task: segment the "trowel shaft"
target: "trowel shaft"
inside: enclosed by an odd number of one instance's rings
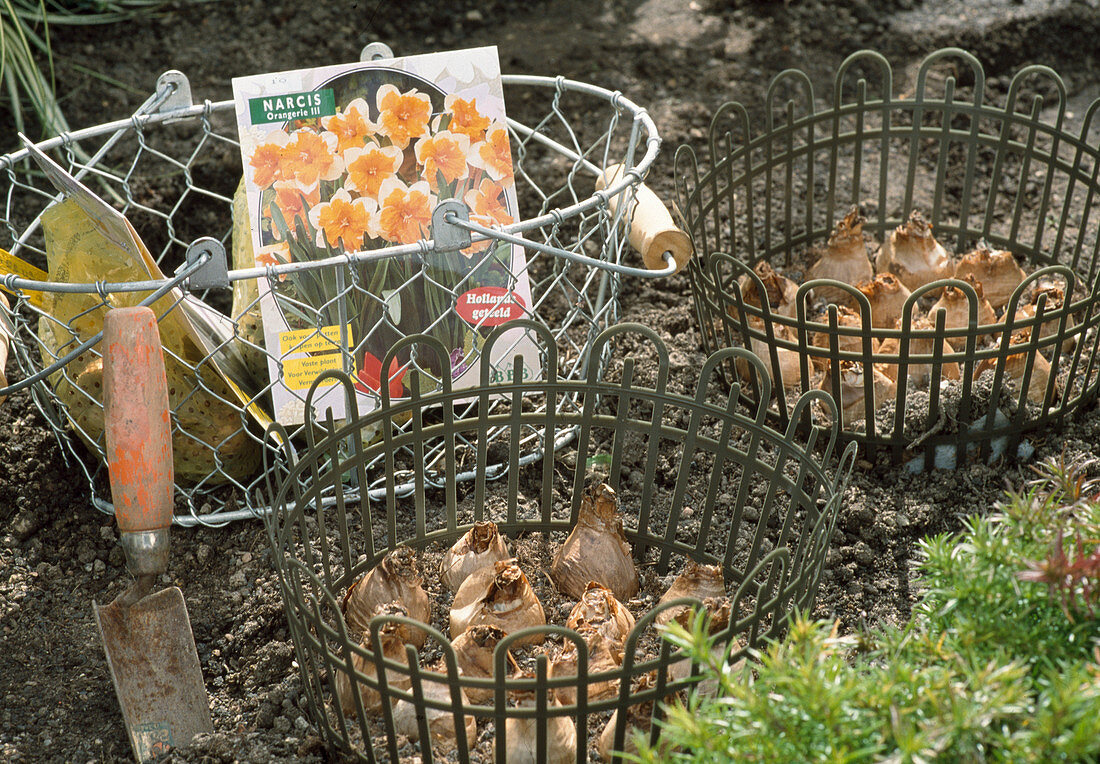
[[[169,547],[168,533],[173,511],[173,469],[167,385],[159,332],[155,316],[147,307],[110,309],[104,320],[104,394],[106,443],[112,498],[129,568],[142,584],[167,569]]]

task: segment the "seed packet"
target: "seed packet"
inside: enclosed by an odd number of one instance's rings
[[[422,246],[433,238],[432,214],[440,203],[457,204],[473,224],[500,229],[519,220],[510,142],[496,48],[489,47],[242,77],[233,80],[249,220],[257,265],[272,267],[257,281],[276,420],[298,425],[307,418],[344,418],[348,403],[332,377],[317,381],[312,412],[305,411],[306,392],[325,370],[343,370],[354,378],[358,410],[371,411],[382,398],[409,398],[415,379],[421,393],[449,383],[454,390],[478,383],[484,341],[497,326],[534,315],[524,248],[491,236],[450,251]],[[525,332],[516,328],[494,345],[492,378],[510,381],[517,355],[525,378],[541,375],[538,349]],[[431,340],[405,345],[387,360],[387,353],[396,342],[412,335],[427,335]]]

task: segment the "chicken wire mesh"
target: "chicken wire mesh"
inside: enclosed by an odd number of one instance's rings
[[[305,694],[315,724],[327,745],[367,761],[400,759],[588,761],[591,746],[605,757],[624,748],[636,727],[657,740],[661,703],[681,696],[692,681],[683,655],[660,637],[660,612],[700,604],[703,595],[659,601],[664,581],[693,563],[720,566],[730,618],[721,621],[721,596],[703,603],[731,665],[783,630],[792,611],[811,608],[856,449],[855,443],[836,454],[836,431],[779,432],[764,424],[764,409],[741,414],[738,391],[723,392],[717,369],[731,358],[764,367],[744,349],[721,349],[704,364],[693,395],[668,391],[669,353],[654,331],[637,324],[620,324],[601,333],[588,352],[622,358],[602,377],[592,363],[584,379],[564,374],[549,330],[528,322],[547,352],[546,380],[490,385],[488,365],[481,366],[481,384],[471,390],[442,389],[350,418],[346,424],[316,424],[304,452],[288,447],[267,452],[273,510],[265,519]],[[611,661],[596,662],[598,639],[562,626],[572,601],[555,592],[548,575],[550,554],[577,522],[589,486],[604,480],[618,499],[626,537],[644,585],[628,603],[634,626],[615,643]],[[495,522],[546,608],[546,624],[509,632],[487,648],[491,659],[479,674],[462,662],[450,606],[465,598],[462,584],[454,601],[439,580],[443,552],[476,523]],[[351,587],[395,550],[412,550],[431,609],[428,625],[396,611],[379,611],[359,633],[351,628]],[[443,471],[438,482],[418,470],[413,495],[399,497],[400,470],[415,469],[433,440],[445,443],[445,464],[469,464],[476,476],[472,484],[458,482],[456,467]],[[530,430],[539,433],[538,459],[521,467],[519,446]],[[386,459],[386,483],[359,493],[370,464]],[[492,449],[507,451],[508,481],[491,481]],[[422,630],[421,646],[386,644],[402,627]],[[555,452],[549,434],[575,428],[575,450]],[[811,390],[795,406],[835,406],[827,395]],[[656,375],[642,377],[638,360],[657,359]],[[382,431],[382,439],[364,446],[363,428]],[[431,346],[444,357],[442,344],[424,337],[406,340]],[[577,657],[565,672],[557,661],[574,649]],[[461,402],[470,394],[482,401],[475,410]],[[352,380],[334,371],[350,397]],[[486,404],[494,395],[505,398],[497,409]]]
[[[140,302],[154,305],[164,334],[165,318],[215,312],[220,334],[212,346],[197,350],[185,342],[165,343],[176,455],[177,524],[216,524],[256,514],[265,421],[248,413],[253,407],[270,416],[270,390],[258,308],[257,279],[312,281],[330,289],[328,298],[313,302],[285,300],[279,306],[305,326],[340,325],[350,303],[366,304],[370,320],[356,330],[388,345],[411,331],[367,280],[380,261],[399,263],[408,278],[393,285],[396,290],[418,281],[453,298],[464,288],[461,281],[443,283],[431,270],[432,259],[479,242],[519,241],[527,252],[525,273],[499,274],[507,280],[527,276],[533,300],[522,315],[552,330],[565,376],[581,376],[603,367],[607,359],[585,353],[597,333],[618,320],[622,276],[654,277],[674,272],[672,261],[664,271],[632,267],[627,250],[627,227],[615,203],[629,200],[655,158],[661,139],[645,110],[616,92],[568,79],[509,75],[503,77],[521,220],[491,229],[470,221],[460,203],[433,219],[432,239],[307,264],[257,265],[240,209],[233,209],[241,165],[232,101],[193,104],[189,84],[181,72],[168,72],[159,79],[156,91],[131,118],[83,129],[36,146],[128,217],[167,278],[148,280],[115,270],[78,276],[44,272],[48,257],[40,218],[56,201],[56,190],[31,161],[26,149],[0,157],[4,204],[0,219],[0,245],[19,260],[4,256],[0,285],[12,297],[10,310],[0,300],[0,315],[14,339],[12,353],[25,379],[0,391],[0,396],[27,387],[72,461],[86,473],[95,506],[111,512],[103,452],[99,332],[103,312],[110,306]],[[216,368],[228,358],[247,367],[255,384],[238,395]],[[441,364],[409,356],[401,359],[400,375],[417,369],[438,381]],[[603,190],[596,190],[595,178],[611,165],[627,169]],[[470,261],[468,271],[499,267],[488,248]],[[471,347],[462,362],[476,366],[481,349]],[[456,321],[454,302],[435,322]],[[427,449],[425,464],[435,465],[441,449]],[[520,449],[528,454],[538,439],[534,430]],[[364,59],[389,53],[368,45]],[[345,347],[348,369],[356,363]]]
[[[753,134],[745,106],[729,102],[714,115],[709,135],[709,161],[704,167],[687,145],[676,153],[677,195],[698,254],[689,267],[694,304],[706,350],[739,345],[762,355],[775,392],[768,415],[783,428],[795,418],[794,394],[814,387],[828,391],[841,405],[844,437],[916,469],[953,466],[969,458],[1025,457],[1030,451],[1029,435],[1057,425],[1094,403],[1100,383],[1097,362],[1100,143],[1096,136],[1097,100],[1080,116],[1080,131],[1067,130],[1067,89],[1058,74],[1045,66],[1028,66],[1012,77],[1002,104],[987,101],[987,80],[978,59],[963,50],[947,49],[930,54],[917,68],[913,87],[896,94],[894,74],[885,57],[867,50],[850,56],[838,69],[828,105],[822,110],[806,73],[791,69],[778,75],[767,90],[765,130]],[[814,279],[813,262],[846,234],[843,224],[863,222],[859,247],[876,252],[880,272],[887,240],[893,257],[916,211],[946,254],[935,279],[907,289],[895,323],[871,284]],[[1004,263],[1017,276],[988,275],[985,288],[965,280],[958,257],[971,251],[1012,254]],[[778,273],[791,277],[791,300],[756,299],[782,282],[770,280]],[[754,404],[765,394],[756,379],[741,387],[742,398]],[[1000,289],[999,307],[987,312],[984,293]],[[820,413],[802,410],[803,426],[821,422]],[[727,383],[738,377],[736,368],[725,368]]]

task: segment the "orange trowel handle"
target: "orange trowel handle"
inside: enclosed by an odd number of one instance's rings
[[[163,353],[155,315],[148,307],[112,308],[105,317],[103,343],[105,432],[112,498],[119,528],[122,533],[137,533],[167,528],[171,522],[173,510],[173,462],[167,386]]]

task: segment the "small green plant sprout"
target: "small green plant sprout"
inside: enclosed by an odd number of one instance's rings
[[[697,688],[716,681],[721,690],[713,695],[694,689],[684,701],[665,703],[656,747],[641,742],[638,755],[627,760],[649,762],[943,762],[1100,762],[1100,499],[1090,475],[1096,463],[1057,457],[1038,466],[1037,478],[999,502],[991,513],[966,518],[959,533],[937,535],[920,542],[923,559],[916,587],[920,595],[909,624],[864,626],[843,635],[836,622],[792,618],[786,637],[747,651],[751,661],[735,669],[713,652],[714,643],[701,622],[669,627],[664,637],[690,655],[700,674]]]
[[[1047,555],[1026,561],[1026,568],[1017,574],[1021,581],[1046,584],[1051,600],[1057,601],[1068,621],[1089,620],[1097,617],[1100,606],[1100,496],[1097,492],[1098,481],[1087,477],[1089,469],[1096,466],[1097,459],[1083,459],[1067,462],[1064,456],[1047,461],[1035,469],[1041,476],[1031,484],[1046,493],[1046,503],[1053,505],[1054,511],[1049,513],[1046,530],[1049,535]]]
[[[1088,540],[1082,538],[1080,530],[1075,531],[1072,544],[1066,544],[1062,529],[1057,529],[1047,558],[1032,562],[1026,570],[1018,573],[1020,580],[1047,584],[1050,596],[1058,601],[1067,618],[1072,622],[1082,615],[1087,619],[1097,618],[1100,601],[1100,534]],[[1071,554],[1067,556],[1066,546],[1071,546]]]
[[[1052,500],[1064,506],[1072,508],[1083,502],[1100,501],[1100,480],[1088,477],[1089,471],[1095,469],[1100,462],[1097,458],[1080,458],[1068,459],[1064,451],[1057,457],[1052,457],[1031,469],[1040,476],[1028,484],[1042,490]]]

